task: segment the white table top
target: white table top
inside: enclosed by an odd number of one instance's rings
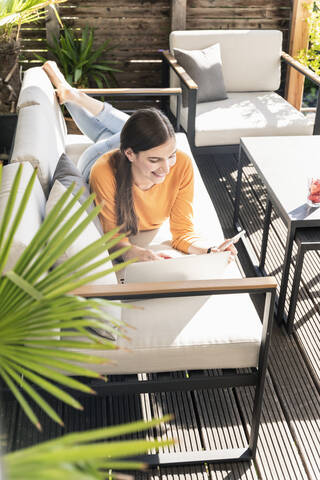
[[[320,177],[320,136],[279,136],[277,137],[247,137],[241,138],[241,145],[250,161],[252,162],[268,191],[271,201],[287,224],[297,222],[297,226],[320,226],[320,208],[311,207],[307,206],[307,177],[312,176]]]

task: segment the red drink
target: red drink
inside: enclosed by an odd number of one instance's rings
[[[311,206],[316,207],[320,206],[320,178],[314,177],[308,179],[308,187],[309,185],[308,193],[308,197],[307,203]]]

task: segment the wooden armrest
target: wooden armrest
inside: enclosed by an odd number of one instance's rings
[[[198,89],[198,86],[181,65],[180,66],[174,56],[169,53],[171,52],[165,51],[161,53],[163,53],[164,60],[165,59],[169,65],[175,72],[178,76],[189,89]]]
[[[147,96],[156,95],[177,95],[181,94],[181,87],[175,88],[105,88],[101,89],[97,88],[93,88],[79,89],[80,91],[90,95],[107,95],[112,96],[131,95],[135,96],[136,95],[149,95]]]
[[[314,83],[319,86],[320,86],[320,76],[318,75],[310,69],[306,67],[297,60],[296,60],[288,54],[286,52],[282,52],[281,56],[287,64],[294,68],[308,78]]]
[[[193,296],[217,294],[238,293],[262,293],[276,289],[277,285],[276,281],[274,277],[256,277],[252,278],[225,279],[165,282],[139,283],[108,285],[91,285],[83,286],[70,293],[85,297],[103,297],[111,299],[117,299],[164,297]]]

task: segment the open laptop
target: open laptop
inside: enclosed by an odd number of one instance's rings
[[[142,262],[137,262],[129,265],[125,268],[124,277],[124,283],[173,281],[194,280],[205,280],[221,278],[228,264],[228,259],[231,252],[217,252],[212,254],[196,255],[186,255],[181,257],[161,260]]]

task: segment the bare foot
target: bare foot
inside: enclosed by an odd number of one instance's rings
[[[60,104],[64,104],[66,102],[77,102],[79,95],[76,89],[71,86],[67,81],[55,62],[53,61],[46,61],[42,67],[48,76],[50,80],[56,89],[56,93],[58,100]]]
[[[68,102],[79,103],[80,98],[81,94],[76,89],[72,87],[68,84],[60,84],[56,90],[56,94],[59,102],[61,104],[65,104],[63,103]]]
[[[52,61],[46,61],[42,66],[43,70],[45,71],[53,85],[57,88],[61,85],[65,86],[69,85],[64,76],[57,66],[56,62]]]

